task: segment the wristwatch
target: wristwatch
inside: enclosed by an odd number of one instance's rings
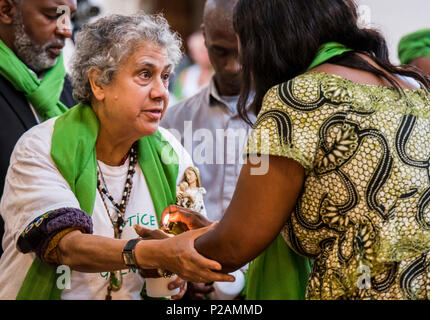
[[[125,246],[122,252],[123,261],[128,267],[132,267],[138,269],[139,267],[136,261],[135,254],[135,248],[138,242],[139,242],[144,239],[138,238],[137,239],[133,239],[128,241]]]

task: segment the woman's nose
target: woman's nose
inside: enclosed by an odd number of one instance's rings
[[[151,90],[150,94],[152,99],[166,99],[166,97],[168,93],[168,88],[164,82],[160,79],[159,80],[155,80],[153,81]]]

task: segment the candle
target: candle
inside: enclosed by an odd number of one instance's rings
[[[164,228],[168,228],[169,224],[170,214],[165,214],[163,221],[163,226]]]
[[[164,228],[166,232],[175,235],[177,235],[184,232],[188,230],[188,228],[185,223],[179,222],[170,222],[170,214],[168,213],[166,213],[163,219],[162,224],[163,230]]]

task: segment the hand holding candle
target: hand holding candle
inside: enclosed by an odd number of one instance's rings
[[[185,208],[174,205],[170,205],[163,211],[162,218],[162,229],[166,231],[171,230],[170,233],[174,234],[178,234],[188,230],[192,230],[197,229],[208,226],[213,223],[207,219],[201,214],[195,211]]]

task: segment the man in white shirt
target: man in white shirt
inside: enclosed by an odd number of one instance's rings
[[[161,122],[161,126],[169,130],[179,138],[187,151],[191,154],[194,164],[200,169],[202,185],[208,193],[204,196],[207,215],[210,220],[215,221],[221,219],[232,198],[243,163],[242,155],[245,148],[250,127],[240,118],[237,108],[241,85],[241,68],[239,60],[238,43],[233,26],[233,13],[235,1],[227,0],[207,0],[204,11],[202,28],[211,63],[215,72],[208,86],[203,89],[196,95],[168,109],[165,116]],[[189,285],[192,299],[204,299],[204,294],[212,290],[210,286],[204,287],[200,284]],[[255,121],[255,115],[248,110],[248,115],[251,121]]]
[[[214,221],[221,219],[231,200],[243,162],[242,155],[247,139],[248,132],[250,128],[239,116],[237,106],[240,90],[241,79],[237,40],[233,29],[232,14],[235,2],[227,0],[208,0],[205,7],[202,29],[205,37],[205,41],[215,73],[208,86],[203,89],[196,95],[168,109],[165,116],[161,122],[161,126],[168,129],[179,138],[186,149],[192,155],[195,165],[200,169],[202,185],[207,191],[204,199],[209,219]],[[252,120],[256,116],[249,113]]]

